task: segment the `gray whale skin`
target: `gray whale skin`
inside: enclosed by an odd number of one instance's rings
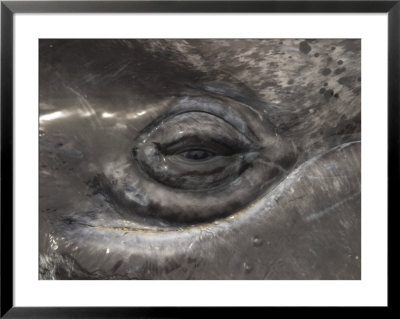
[[[39,279],[50,279],[361,279],[361,116],[360,39],[308,39],[144,40],[40,40],[39,171],[40,182]]]

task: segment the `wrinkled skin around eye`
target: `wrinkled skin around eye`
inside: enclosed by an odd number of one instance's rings
[[[140,136],[134,149],[136,163],[145,170],[151,177],[167,186],[184,189],[197,190],[205,190],[220,186],[222,187],[240,176],[244,169],[250,164],[252,159],[256,156],[250,148],[256,146],[251,144],[250,140],[229,124],[216,116],[201,112],[191,112],[178,115],[162,123],[149,133]]]
[[[241,209],[253,201],[260,194],[280,180],[293,162],[293,149],[275,133],[274,135],[267,127],[257,132],[257,136],[247,136],[246,129],[242,132],[233,124],[215,115],[201,111],[191,111],[168,116],[144,129],[133,143],[132,158],[126,158],[124,162],[115,163],[106,170],[105,177],[97,182],[110,190],[106,193],[116,202],[123,203],[123,215],[130,220],[139,216],[152,217],[172,225],[177,223],[182,224],[207,222],[227,216],[234,210]],[[206,160],[188,160],[180,154],[192,150],[200,150],[214,154]],[[220,103],[202,99],[210,105]],[[107,180],[114,180],[113,186],[107,185]],[[291,161],[286,160],[292,156]]]

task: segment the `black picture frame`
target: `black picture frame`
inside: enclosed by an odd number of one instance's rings
[[[197,315],[204,315],[209,312],[209,308],[196,309],[190,308],[155,308],[107,307],[103,308],[93,307],[84,308],[70,307],[37,307],[33,308],[15,307],[13,303],[13,21],[15,13],[113,13],[128,12],[171,13],[209,13],[238,12],[254,13],[258,12],[285,13],[388,13],[388,19],[388,121],[388,183],[388,217],[397,212],[396,203],[399,181],[399,161],[400,127],[399,123],[400,77],[400,1],[363,1],[358,1],[1,1],[1,282],[1,317],[10,318],[163,318],[191,317],[193,313]],[[212,309],[213,315],[226,315],[226,308]],[[254,308],[263,312],[276,311],[277,308]],[[391,302],[389,297],[387,306],[382,309],[390,309]],[[247,314],[248,310],[241,308],[239,312],[244,310]],[[303,313],[306,309],[296,309]],[[335,308],[333,314],[339,309]]]

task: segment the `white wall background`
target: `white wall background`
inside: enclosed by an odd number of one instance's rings
[[[122,14],[15,14],[15,166],[14,257],[15,269],[14,280],[15,306],[230,306],[283,306],[350,305],[361,306],[386,305],[387,295],[387,134],[387,14]],[[38,38],[362,38],[362,281],[38,281],[38,275],[38,107]]]

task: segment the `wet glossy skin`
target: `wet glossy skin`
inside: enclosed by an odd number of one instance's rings
[[[356,40],[277,40],[40,40],[40,279],[360,279],[360,42]]]

